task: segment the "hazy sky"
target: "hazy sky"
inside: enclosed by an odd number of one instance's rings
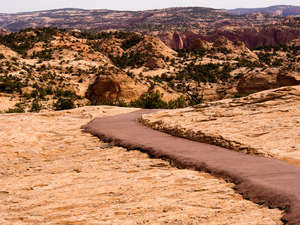
[[[282,4],[289,5],[300,5],[300,0],[0,0],[3,1],[0,5],[0,13],[6,13],[19,12],[41,10],[47,9],[68,8],[100,9],[138,10],[145,9],[152,9],[172,7],[179,6],[199,6],[215,8],[235,8],[246,7],[250,8],[257,7],[263,7],[273,5],[278,5]]]

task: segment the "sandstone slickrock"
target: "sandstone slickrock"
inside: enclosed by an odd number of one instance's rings
[[[1,157],[0,174],[0,221],[1,225],[18,224],[121,224],[167,224],[178,225],[189,224],[193,225],[204,224],[257,224],[277,225],[281,224],[280,219],[283,213],[277,209],[269,209],[245,200],[232,189],[233,184],[229,183],[205,173],[188,170],[180,170],[170,166],[167,162],[157,159],[151,159],[146,154],[135,151],[128,151],[122,148],[109,146],[88,134],[81,132],[80,126],[94,118],[129,112],[137,110],[104,106],[100,107],[86,107],[68,111],[37,114],[0,114],[0,153]]]
[[[214,175],[221,177],[236,184],[235,189],[245,197],[259,204],[263,204],[273,208],[285,209],[286,213],[282,219],[287,225],[300,225],[300,167],[286,163],[280,160],[257,156],[253,156],[234,151],[216,146],[189,140],[160,132],[144,126],[138,122],[142,115],[155,112],[155,110],[141,110],[136,112],[104,118],[97,118],[81,128],[86,131],[100,138],[100,139],[121,147],[136,149],[149,153],[152,157],[170,160],[173,164],[180,168],[188,168],[203,171],[207,171]]]
[[[185,137],[194,140],[217,145],[238,151],[252,154],[256,154],[285,160],[293,164],[300,166],[300,86],[293,86],[265,91],[250,95],[246,97],[237,99],[228,99],[220,101],[206,103],[190,108],[161,112],[143,116],[142,120],[144,124],[153,128],[164,131],[176,136]]]
[[[9,57],[11,58],[13,57],[17,57],[15,58],[19,57],[18,53],[17,53],[14,51],[3,45],[0,45],[0,54],[4,54],[2,55],[7,58]]]

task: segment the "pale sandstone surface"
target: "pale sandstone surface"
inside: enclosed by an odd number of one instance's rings
[[[228,99],[220,101],[205,103],[197,106],[184,109],[166,111],[154,114],[144,115],[142,119],[143,123],[154,128],[176,135],[203,142],[215,144],[220,146],[239,151],[252,154],[259,154],[265,156],[283,159],[293,164],[300,165],[300,86],[290,86],[261,92],[237,99]]]
[[[222,180],[205,173],[188,170],[178,170],[163,160],[149,158],[147,154],[136,151],[128,151],[122,148],[109,146],[89,134],[81,132],[80,127],[95,117],[99,117],[129,112],[136,109],[126,109],[104,106],[100,107],[86,107],[68,111],[34,114],[0,114],[0,154],[1,158],[0,171],[0,225],[17,224],[145,224],[263,224],[281,224],[280,220],[282,212],[276,209],[269,209],[245,200],[232,189],[233,185]]]
[[[18,98],[12,98],[12,96],[3,94],[0,93],[0,112],[2,111],[6,111],[10,108],[13,108],[18,101]]]

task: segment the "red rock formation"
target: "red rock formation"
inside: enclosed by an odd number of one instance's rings
[[[210,35],[206,35],[198,34],[191,32],[180,33],[176,32],[173,35],[172,40],[168,39],[171,35],[167,36],[162,33],[158,34],[158,37],[164,37],[161,39],[171,47],[177,49],[181,48],[183,42],[183,48],[189,48],[195,39],[200,39],[211,42],[215,42],[217,40],[221,37],[225,37],[231,41],[238,42],[236,41],[244,42],[248,48],[255,48],[263,46],[277,46],[281,44],[286,44],[291,41],[295,39],[300,38],[300,30],[289,28],[272,28],[267,28],[259,30],[254,29],[241,30],[237,31],[219,30],[214,33]]]
[[[172,42],[172,46],[170,47],[177,49],[183,49],[184,45],[183,47],[183,41],[180,35],[178,35],[180,34],[176,32],[173,34],[173,38],[171,44]]]

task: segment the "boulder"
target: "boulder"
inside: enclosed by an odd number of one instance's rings
[[[147,91],[148,87],[135,83],[131,78],[124,74],[119,74],[117,75],[107,75],[99,76],[93,84],[89,88],[86,95],[89,100],[94,104],[108,104],[113,103],[120,100],[127,102],[138,99],[143,93]]]

